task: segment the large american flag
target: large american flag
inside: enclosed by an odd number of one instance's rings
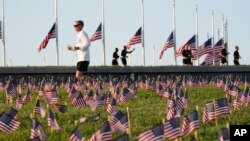
[[[196,50],[196,37],[194,34],[187,42],[178,49],[176,53],[176,57],[178,57],[182,55],[182,51],[186,49],[192,50]]]
[[[174,47],[175,43],[174,40],[173,31],[172,31],[164,45],[160,53],[160,57],[159,58],[161,59],[165,50],[167,50],[169,48]]]
[[[132,36],[132,37],[127,44],[127,48],[130,48],[131,46],[132,45],[140,43],[142,43],[142,28],[140,27],[135,34],[135,35]]]
[[[167,121],[163,124],[164,126],[164,136],[169,139],[174,139],[180,137],[181,137],[182,133],[181,135],[180,123],[179,118],[175,118],[171,119]]]
[[[42,49],[45,49],[50,39],[55,38],[57,37],[56,28],[56,24],[55,22],[49,32],[43,40],[39,47],[38,48],[39,53]]]
[[[198,54],[198,58],[199,58],[204,55],[212,52],[212,40],[210,37],[207,41],[197,48],[197,52],[195,57],[197,57]]]
[[[194,111],[189,115],[184,117],[183,122],[182,130],[183,134],[183,135],[187,135],[189,134],[194,130],[199,128],[199,122],[198,113],[196,110]]]
[[[0,38],[1,40],[3,36],[2,35],[1,22],[0,20]]]
[[[83,134],[82,136],[80,129],[79,131],[78,126],[76,126],[76,127],[71,134],[69,138],[69,141],[83,141],[84,139]]]
[[[158,125],[157,125],[154,127],[139,134],[137,138],[138,140],[139,141],[164,141],[164,128],[162,124]]]
[[[91,42],[99,39],[102,39],[102,24],[101,22],[94,34],[91,36],[90,40]]]

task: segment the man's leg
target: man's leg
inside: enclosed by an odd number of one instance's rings
[[[78,71],[76,71],[76,78],[79,80],[83,80],[84,77],[83,76],[82,72]]]

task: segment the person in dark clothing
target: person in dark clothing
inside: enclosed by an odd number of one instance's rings
[[[228,64],[227,57],[229,53],[230,52],[227,52],[226,48],[223,48],[220,53],[221,59],[221,64],[223,65],[227,65]]]
[[[234,59],[234,65],[240,65],[239,62],[239,60],[241,57],[238,51],[239,49],[239,47],[237,46],[235,46]]]
[[[183,61],[183,65],[192,65],[192,59],[191,61],[192,55],[192,54],[191,50],[187,49],[186,49],[182,51]]]
[[[113,56],[112,65],[114,66],[118,66],[119,64],[118,65],[118,60],[117,60],[120,56],[118,54],[118,50],[119,52],[118,48],[115,48],[115,53],[114,51]]]
[[[121,59],[124,66],[128,65],[127,64],[126,57],[127,59],[127,53],[129,53],[129,54],[133,52],[135,49],[134,49],[131,51],[127,51],[127,47],[125,45],[124,48],[121,53]]]

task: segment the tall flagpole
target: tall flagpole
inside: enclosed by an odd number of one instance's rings
[[[144,1],[143,3],[144,0],[142,0],[142,32],[141,30],[142,34],[142,47],[143,61],[143,66],[145,66],[145,50],[144,37],[144,3],[143,5]]]
[[[155,66],[155,44],[153,47],[153,66]]]
[[[102,0],[102,38],[103,50],[103,54],[104,66],[106,66],[106,58],[105,43],[105,26],[103,25],[105,25],[104,21],[105,23],[104,18],[104,0]]]
[[[6,66],[6,57],[5,42],[5,33],[4,18],[4,0],[2,0],[2,36],[3,50],[3,66]]]
[[[228,50],[228,22],[226,18],[225,25],[225,37],[226,47],[227,52]],[[227,61],[228,59],[228,57],[227,55]],[[228,65],[229,65],[229,61],[228,61]]]
[[[55,20],[56,18],[55,23],[56,27],[55,25],[56,31],[56,65],[59,66],[59,54],[58,39],[58,17],[57,4],[57,0],[55,0]]]
[[[198,44],[199,44],[198,39],[198,7],[196,4],[196,44],[197,58],[197,66],[199,66],[199,58],[198,53],[199,55]]]
[[[174,47],[174,65],[176,66],[177,65],[176,52],[176,24],[175,9],[175,0],[173,0],[173,33]]]
[[[211,37],[212,41],[213,55],[213,65],[215,65],[215,58],[214,45],[214,10],[212,10],[212,36]]]

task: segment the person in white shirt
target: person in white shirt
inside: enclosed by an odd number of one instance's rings
[[[90,44],[90,40],[87,34],[83,29],[84,25],[84,22],[81,20],[77,20],[79,21],[75,21],[74,26],[75,30],[77,33],[76,45],[75,46],[71,45],[68,45],[68,50],[72,51],[76,51],[77,57],[77,63],[76,78],[82,80],[84,77],[84,73],[86,73],[87,72],[90,61],[90,54],[89,50]]]

